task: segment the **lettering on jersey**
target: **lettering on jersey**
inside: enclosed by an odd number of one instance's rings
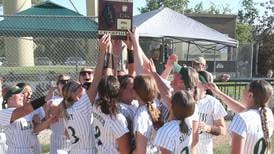
[[[100,121],[103,126],[105,125],[105,121],[103,117],[96,113],[93,113],[94,118],[95,118],[99,121]]]
[[[29,130],[33,128],[32,122],[30,121],[24,121],[20,122],[21,131],[22,130]]]
[[[180,143],[183,143],[187,137],[188,138],[190,136],[191,136],[192,129],[188,129],[188,132],[186,133],[181,133],[181,134],[179,138]]]
[[[73,120],[73,115],[71,114],[69,114],[66,116],[67,120]]]
[[[209,116],[205,113],[198,113],[199,115],[199,121],[204,122],[208,121],[207,120],[207,116]]]

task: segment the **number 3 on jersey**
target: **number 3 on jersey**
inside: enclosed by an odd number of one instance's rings
[[[76,135],[75,131],[73,127],[69,126],[68,129],[69,130],[71,131],[71,135],[74,139],[75,140],[71,143],[73,144],[77,143],[79,140],[79,139]]]
[[[98,126],[95,126],[95,137],[97,141],[97,145],[99,146],[103,144],[102,143],[100,139],[99,138],[101,134],[100,130]]]

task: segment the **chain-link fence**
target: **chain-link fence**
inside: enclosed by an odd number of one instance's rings
[[[13,85],[19,82],[27,82],[32,85],[34,93],[34,97],[41,95],[47,91],[50,85],[51,81],[55,81],[58,75],[64,73],[71,75],[73,79],[78,79],[78,71],[83,67],[95,67],[97,55],[97,24],[94,20],[94,18],[79,16],[81,17],[43,16],[2,16],[2,20],[0,22],[0,68],[1,76],[3,79],[3,84]]]
[[[52,81],[56,81],[58,75],[63,74],[69,74],[73,79],[77,80],[78,78],[79,70],[83,67],[95,67],[96,63],[98,47],[97,32],[97,24],[94,19],[90,17],[45,16],[2,16],[0,23],[0,70],[3,81],[3,86],[8,85],[14,85],[20,82],[27,82],[32,86],[34,94],[33,97],[34,99],[42,95],[45,95],[47,91],[52,85]],[[49,141],[50,130],[46,131],[43,131],[39,136],[41,142],[47,152]]]

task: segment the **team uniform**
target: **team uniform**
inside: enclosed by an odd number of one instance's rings
[[[200,122],[204,122],[207,126],[208,125],[212,126],[214,121],[225,117],[227,114],[227,113],[222,105],[219,100],[218,100],[210,95],[206,95],[205,97],[198,101],[197,105],[198,107],[199,120]],[[209,154],[213,154],[213,137],[215,136],[209,133],[204,132],[199,135],[199,141],[197,145],[197,152],[198,154],[202,154],[206,153]]]
[[[261,123],[261,119],[259,110],[255,109],[250,109],[248,110],[240,113],[236,115],[235,116],[232,121],[228,129],[228,130],[231,134],[232,132],[237,134],[244,138],[245,138],[244,153],[264,153],[263,150],[265,150],[262,146],[263,132]],[[269,108],[267,108],[267,120],[269,131],[270,138],[272,136],[274,127],[273,124],[274,123],[273,118],[273,114]]]
[[[157,134],[154,141],[154,145],[164,148],[170,151],[175,154],[180,153],[186,152],[187,153],[191,153],[192,133],[192,120],[188,120],[186,119],[185,121],[188,126],[189,130],[189,132],[187,133],[181,133],[179,124],[180,126],[181,121],[177,120],[173,120],[167,123],[157,131]]]
[[[29,115],[16,120],[10,124],[9,125],[5,125],[5,132],[7,140],[7,142],[6,142],[8,146],[7,154],[26,154],[24,153],[30,154],[34,154],[34,149],[35,143],[33,139],[35,135],[33,132],[32,116],[30,115]],[[14,108],[7,108],[9,109],[4,109],[9,113],[14,111],[16,109]]]
[[[107,115],[102,112],[99,106],[97,108],[96,103],[93,106],[94,125],[95,129],[95,139],[97,151],[98,154],[106,154],[104,153],[113,154],[119,154],[118,147],[116,140],[121,137],[125,134],[129,132],[128,125],[127,121],[124,115],[120,113],[118,113],[114,116]]]
[[[10,117],[12,113],[12,111],[8,110],[3,109],[5,110],[0,110],[0,154],[5,154],[7,152],[7,148],[8,148],[6,144],[6,136],[4,132],[4,127],[10,124]]]
[[[139,106],[139,107],[136,112],[136,114],[134,118],[134,126],[133,130],[135,135],[138,132],[144,136],[146,137],[147,141],[146,153],[148,154],[153,153],[160,153],[160,149],[157,147],[153,145],[153,142],[157,132],[154,128],[153,123],[147,109],[147,105],[146,104]],[[157,105],[157,104],[154,100],[152,105],[156,107]]]
[[[69,135],[69,136],[71,143],[71,147],[70,154],[95,154],[96,152],[94,140],[94,128],[92,124],[91,124],[93,120],[92,113],[92,107],[89,98],[87,94],[84,94],[78,101],[73,104],[70,108],[66,109],[68,114],[68,119],[64,120],[65,124],[65,127]]]
[[[38,115],[40,120],[43,120],[45,117],[45,113],[43,107],[41,107],[37,109],[33,111],[33,112],[26,116],[24,117],[27,119],[31,122],[34,115]],[[39,134],[35,134],[32,139],[34,143],[35,144],[33,148],[34,148],[34,154],[40,154],[41,152],[41,146],[39,140],[37,136]]]
[[[66,151],[68,152],[70,149],[71,144],[70,143],[69,139],[65,136],[65,129],[64,120],[63,118],[59,118],[57,122],[51,124],[50,127],[50,128],[52,132],[50,138],[50,154],[57,154],[58,149],[59,150]],[[58,105],[62,102],[63,98],[59,96],[55,96],[48,102],[51,102],[56,105]]]
[[[175,154],[180,153],[191,153],[192,133],[192,122],[198,120],[198,115],[197,105],[192,116],[188,117],[185,119],[185,123],[187,124],[189,130],[188,133],[181,133],[180,130],[180,125],[181,121],[179,120],[173,120],[164,124],[158,131],[153,144],[158,147],[161,147],[166,149]]]

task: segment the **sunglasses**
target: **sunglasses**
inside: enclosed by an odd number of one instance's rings
[[[90,72],[84,71],[82,72],[80,72],[81,77],[82,76],[87,74],[90,75],[94,72]]]
[[[69,80],[59,80],[58,83],[59,84],[65,85]]]

